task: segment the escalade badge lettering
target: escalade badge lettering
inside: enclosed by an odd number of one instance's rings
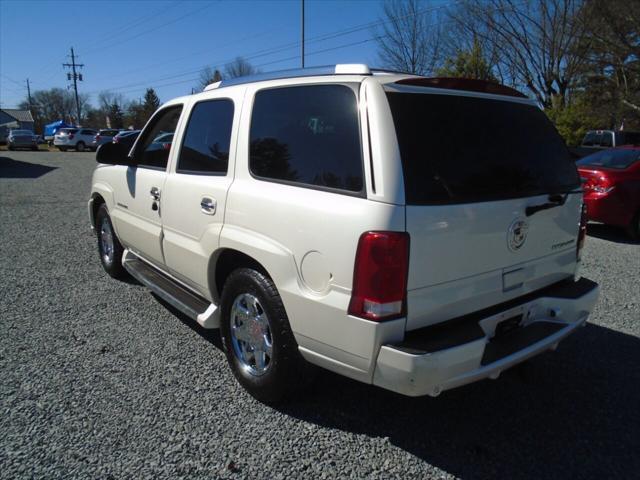
[[[521,248],[524,243],[525,243],[528,231],[528,223],[523,219],[516,219],[510,226],[508,232],[507,238],[507,242],[508,246],[511,251],[516,251]]]

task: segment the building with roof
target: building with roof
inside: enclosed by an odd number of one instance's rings
[[[10,109],[1,108],[0,111],[0,141],[5,142],[10,130],[15,129],[25,129],[34,131],[34,120],[30,110]]]

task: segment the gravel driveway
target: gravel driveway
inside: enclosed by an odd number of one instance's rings
[[[85,208],[95,153],[0,152],[0,478],[340,478],[627,478],[640,476],[640,245],[629,242],[618,230],[596,225],[591,228],[584,257],[584,274],[602,284],[602,296],[588,325],[562,343],[557,352],[544,355],[493,380],[446,392],[438,398],[407,398],[327,373],[320,373],[313,387],[293,403],[276,409],[259,404],[238,387],[226,365],[216,332],[205,331],[163,304],[139,285],[111,280],[101,269]]]

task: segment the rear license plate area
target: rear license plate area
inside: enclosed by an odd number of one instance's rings
[[[503,320],[496,324],[494,335],[493,338],[500,338],[522,327],[522,321],[524,315],[520,314]]]

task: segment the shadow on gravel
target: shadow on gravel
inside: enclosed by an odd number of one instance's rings
[[[150,293],[160,304],[174,315],[181,322],[209,342],[222,351],[222,345],[218,329],[207,329],[203,328],[195,321],[152,292]]]
[[[6,157],[0,157],[0,178],[32,178],[30,179],[38,178],[57,168],[43,165],[19,161]]]
[[[561,344],[557,352],[546,354],[503,374],[498,381],[486,381],[443,393],[440,397],[408,398],[324,372],[320,373],[314,386],[295,402],[278,408],[282,413],[323,427],[388,439],[390,443],[447,472],[461,478],[627,478],[637,475],[640,464],[640,338],[594,325],[588,325]]]
[[[602,224],[588,223],[587,234],[590,236],[609,241],[626,244],[640,244],[640,242],[634,241],[625,230],[624,228]]]

